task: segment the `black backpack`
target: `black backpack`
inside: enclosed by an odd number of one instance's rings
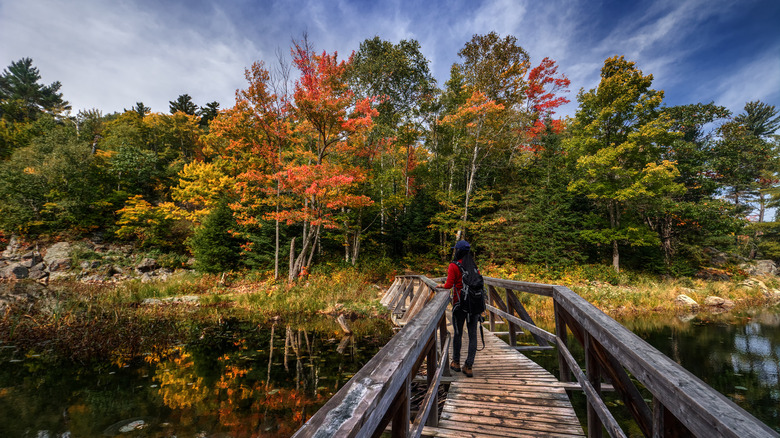
[[[458,302],[458,306],[469,315],[480,315],[486,310],[485,303],[486,299],[486,295],[483,278],[476,267],[468,270],[464,269],[460,262],[455,261],[460,270],[462,275],[462,289],[460,298]]]

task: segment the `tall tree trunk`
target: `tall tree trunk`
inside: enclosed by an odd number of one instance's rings
[[[619,228],[619,211],[617,203],[614,201],[609,201],[609,209],[610,225],[612,230],[615,231]],[[619,261],[619,245],[617,240],[613,238],[612,242],[612,255],[613,267],[616,272],[620,272]]]
[[[462,219],[462,224],[461,229],[459,233],[458,240],[466,240],[466,232],[468,217],[468,212],[471,194],[474,186],[475,175],[478,169],[477,161],[479,150],[479,141],[477,136],[474,147],[472,159],[470,164],[469,175],[466,190],[464,208],[464,213]]]

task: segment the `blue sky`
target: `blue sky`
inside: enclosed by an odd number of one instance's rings
[[[402,39],[417,39],[440,86],[447,80],[451,64],[458,61],[457,52],[474,35],[495,31],[502,35],[514,35],[536,64],[546,56],[556,60],[572,82],[569,98],[573,101],[559,112],[572,116],[576,110],[576,95],[579,89],[597,86],[604,59],[619,54],[636,63],[645,74],[654,74],[654,88],[666,90],[666,105],[714,101],[738,113],[747,101],[760,100],[780,108],[780,0],[723,1],[719,0],[605,1],[528,0],[332,1],[299,0],[283,1],[130,0],[116,1],[84,0],[0,0],[0,69],[23,57],[32,57],[46,84],[59,79],[65,97],[76,111],[95,107],[106,113],[124,110],[140,100],[157,112],[168,112],[168,102],[187,92],[199,106],[216,99],[224,107],[233,106],[235,90],[245,86],[244,69],[257,59],[274,64],[278,51],[289,57],[290,42],[306,32],[316,49],[348,56],[363,40],[377,36],[396,43]]]

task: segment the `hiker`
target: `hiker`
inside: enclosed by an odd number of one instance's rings
[[[453,334],[453,354],[450,368],[458,373],[462,370],[467,377],[473,377],[472,367],[475,359],[477,348],[477,332],[480,316],[471,314],[464,310],[460,301],[463,285],[462,281],[463,271],[478,271],[470,250],[470,244],[464,240],[459,240],[454,247],[455,253],[453,260],[449,265],[446,282],[438,285],[439,288],[452,289],[451,301],[453,306],[452,316]],[[466,323],[468,334],[468,352],[463,368],[460,367],[460,355],[464,322]]]

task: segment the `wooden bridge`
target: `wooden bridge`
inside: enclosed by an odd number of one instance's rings
[[[587,400],[585,428],[588,437],[601,437],[605,431],[612,437],[627,437],[602,398],[602,391],[616,391],[641,432],[645,437],[780,437],[778,434],[566,287],[485,277],[489,295],[486,348],[478,353],[473,378],[449,371],[450,338],[447,310],[450,293],[436,287],[436,282],[424,276],[402,276],[397,278],[382,300],[402,329],[336,394],[296,432],[295,437],[377,437],[388,433],[393,437],[557,437],[584,436],[583,428],[569,401],[571,391],[583,391]],[[536,326],[518,298],[519,292],[551,297],[555,311],[555,333],[550,333]],[[560,374],[558,379],[523,355],[521,351],[531,349],[557,349]],[[536,346],[516,346],[517,334],[528,331],[537,342]],[[421,403],[413,403],[412,387],[421,381],[426,391]],[[568,347],[570,339],[582,345],[583,356],[579,363]],[[447,386],[448,390],[440,413],[439,389]],[[508,332],[495,333],[496,322],[507,324]],[[508,335],[508,344],[497,338],[498,334]]]

